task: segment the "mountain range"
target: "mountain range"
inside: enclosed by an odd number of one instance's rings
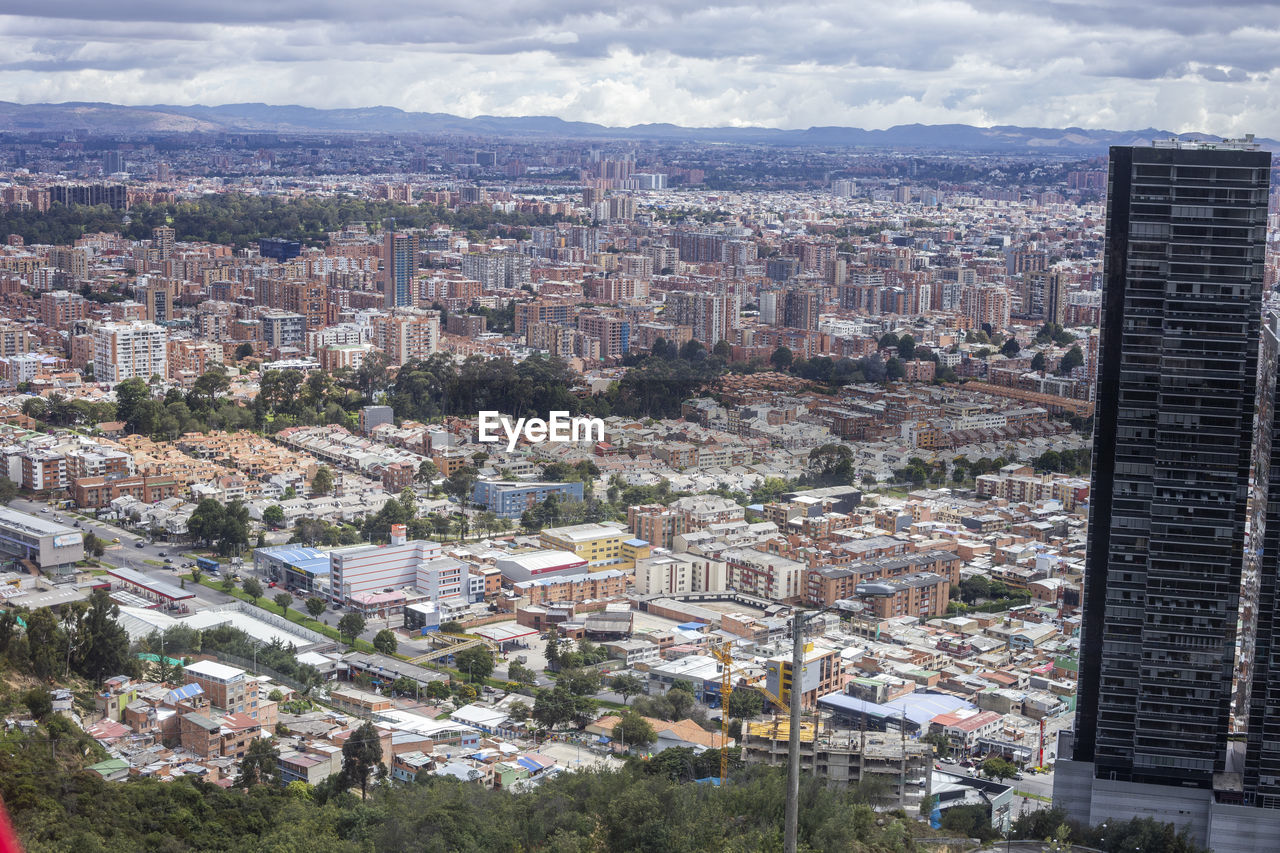
[[[912,124],[877,130],[832,126],[787,130],[758,127],[687,127],[671,124],[647,124],[613,127],[546,116],[481,116],[466,118],[444,113],[408,112],[397,108],[321,109],[300,106],[247,103],[212,106],[151,105],[133,106],[86,102],[23,104],[0,101],[0,132],[62,132],[85,129],[91,132],[123,135],[190,132],[377,133],[457,134],[481,137],[516,137],[750,144],[793,146],[1016,152],[1102,152],[1110,145],[1145,145],[1152,140],[1177,136],[1183,139],[1221,139],[1216,135],[1204,133],[1175,133],[1154,128],[1123,131],[1093,129],[1004,126],[982,127],[959,124],[932,125]],[[1264,148],[1280,151],[1280,143],[1270,139],[1258,139]]]

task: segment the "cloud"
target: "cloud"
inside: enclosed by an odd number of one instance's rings
[[[788,127],[845,124],[874,128],[913,122],[1203,130],[1280,135],[1280,92],[1275,92],[1280,4],[1243,0],[924,0],[815,0],[605,3],[584,0],[408,3],[368,0],[358,6],[335,0],[101,3],[9,0],[0,19],[0,92],[20,103],[95,100],[135,104],[264,102],[322,107],[395,106],[406,110],[500,115],[545,114],[616,125],[657,122]]]

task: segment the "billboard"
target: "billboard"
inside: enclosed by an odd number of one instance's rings
[[[73,532],[73,533],[60,534],[54,536],[52,543],[54,548],[61,548],[74,546],[83,542],[83,538],[81,534]]]

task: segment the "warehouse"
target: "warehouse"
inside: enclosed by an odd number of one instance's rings
[[[502,557],[496,559],[496,567],[501,573],[505,581],[512,583],[521,583],[535,578],[544,578],[572,574],[581,574],[587,571],[588,560],[568,551],[554,550],[538,550]]]

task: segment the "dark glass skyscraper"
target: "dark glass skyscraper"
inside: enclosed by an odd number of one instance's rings
[[[1271,156],[1249,142],[1207,145],[1172,142],[1148,148],[1111,149],[1102,323],[1077,713],[1072,756],[1077,774],[1087,764],[1094,820],[1158,811],[1161,785],[1169,797],[1204,806],[1174,809],[1200,838],[1207,837],[1209,806],[1219,787],[1243,794],[1242,755],[1227,748],[1232,719],[1242,719],[1250,698],[1268,693],[1270,667],[1235,678],[1253,647],[1261,606],[1258,595],[1275,586],[1255,547],[1269,484],[1258,487],[1263,499],[1250,501],[1251,470],[1270,461],[1275,368],[1258,376],[1265,237]]]

